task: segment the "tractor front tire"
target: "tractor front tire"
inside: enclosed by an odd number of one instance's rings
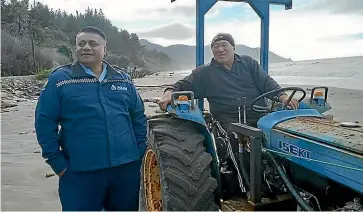
[[[141,171],[140,202],[140,206],[139,210],[144,211],[218,211],[218,207],[214,199],[214,192],[217,187],[217,181],[211,175],[211,167],[212,157],[206,150],[203,145],[205,137],[197,131],[196,123],[175,118],[168,117],[166,118],[149,119],[148,142],[148,147],[144,156]]]

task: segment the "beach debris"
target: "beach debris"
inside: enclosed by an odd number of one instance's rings
[[[5,92],[1,92],[1,98],[7,98],[9,95],[6,93]]]
[[[24,102],[28,100],[24,99],[17,99],[14,101],[19,102]]]
[[[37,150],[32,153],[41,153],[41,150]]]
[[[14,76],[10,77],[2,77],[1,90],[1,99],[4,100],[8,100],[16,98],[18,98],[18,102],[26,100],[32,100],[36,97],[40,95],[40,92],[43,87],[44,83],[45,82],[36,80],[35,76]]]
[[[145,98],[144,97],[143,102],[150,102],[158,104],[158,102],[161,100],[154,98]]]
[[[148,105],[148,107],[158,107],[158,105]]]
[[[10,108],[18,106],[18,104],[12,102],[6,101],[1,101],[1,109]]]
[[[329,120],[333,120],[334,116],[331,114],[327,114],[329,115],[325,115],[323,116]]]
[[[53,171],[50,171],[46,173],[45,177],[47,178],[52,177],[56,175]]]
[[[136,88],[156,88],[163,87],[172,86],[169,84],[163,84],[161,85],[135,85]]]

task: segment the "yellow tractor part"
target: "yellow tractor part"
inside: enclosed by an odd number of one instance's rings
[[[145,154],[145,159],[144,168],[143,173],[144,171],[144,183],[146,202],[148,212],[149,211],[162,211],[162,195],[161,188],[160,175],[160,171],[157,162],[156,155],[152,149],[148,149]]]

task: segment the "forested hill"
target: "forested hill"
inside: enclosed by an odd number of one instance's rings
[[[2,76],[35,74],[40,71],[54,67],[56,65],[68,63],[74,59],[75,40],[75,36],[83,26],[91,25],[99,28],[104,31],[107,37],[108,47],[107,61],[121,67],[137,67],[149,69],[167,69],[171,64],[171,60],[167,55],[162,52],[148,49],[141,45],[137,34],[129,32],[123,29],[119,29],[111,23],[107,16],[102,10],[92,9],[89,8],[82,13],[70,14],[64,11],[59,10],[55,10],[39,2],[34,6],[32,1],[26,0],[11,0],[9,1],[1,0],[1,51],[2,63],[1,61]]]

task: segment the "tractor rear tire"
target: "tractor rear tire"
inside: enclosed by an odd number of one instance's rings
[[[205,137],[197,131],[197,124],[192,122],[170,117],[165,118],[158,118],[149,120],[148,140],[148,146],[143,161],[141,170],[140,197],[140,206],[139,210],[144,211],[217,211],[220,210],[214,200],[214,192],[217,187],[217,181],[211,175],[211,168],[212,156],[207,152],[203,145]]]

